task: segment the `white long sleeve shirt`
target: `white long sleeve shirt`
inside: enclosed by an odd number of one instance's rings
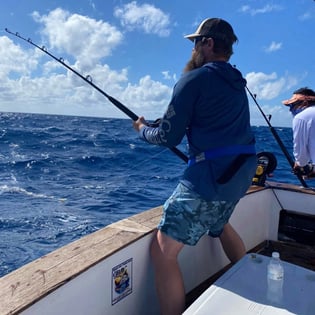
[[[315,106],[312,106],[305,109],[294,117],[292,125],[293,127],[293,151],[296,162],[301,166],[305,166],[307,163],[312,162],[312,164],[315,164]]]

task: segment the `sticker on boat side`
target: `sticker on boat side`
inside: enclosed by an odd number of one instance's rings
[[[124,262],[112,268],[112,305],[116,304],[118,302],[125,297],[131,293],[132,293],[132,267],[133,259],[131,258]]]

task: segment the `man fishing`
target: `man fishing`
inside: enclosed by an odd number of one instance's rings
[[[315,177],[315,167],[314,169],[315,161],[315,91],[306,87],[303,87],[293,92],[293,96],[289,99],[281,102],[288,107],[293,116],[292,126],[293,136],[293,152],[295,160],[293,171],[302,175],[306,178],[311,178]]]
[[[238,70],[231,66],[228,62],[233,52],[232,46],[238,40],[230,24],[219,18],[209,18],[202,22],[194,34],[184,36],[194,43],[192,55],[184,70],[184,74],[174,87],[172,98],[158,127],[150,127],[143,116],[133,123],[141,138],[152,144],[173,147],[179,144],[186,134],[189,147],[189,161],[182,178],[170,198],[165,202],[161,220],[151,245],[151,254],[155,271],[155,278],[162,314],[169,315],[181,314],[185,307],[185,289],[177,258],[184,245],[195,245],[203,235],[208,234],[214,237],[219,237],[226,252],[236,260],[246,253],[243,243],[228,221],[240,198],[244,195],[251,184],[256,168],[255,140],[250,126],[249,107],[245,88],[246,81]]]

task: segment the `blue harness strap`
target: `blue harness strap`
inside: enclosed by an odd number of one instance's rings
[[[211,160],[217,158],[225,156],[233,155],[248,154],[256,154],[255,145],[251,144],[249,145],[233,145],[215,148],[204,151],[193,157],[190,157],[188,162],[188,166],[191,166],[199,162],[207,160]]]

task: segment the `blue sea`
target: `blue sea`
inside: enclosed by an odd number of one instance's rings
[[[52,115],[5,113],[0,113],[0,277],[33,260],[53,250],[118,220],[162,204],[175,187],[186,164],[167,148],[152,146],[140,140],[133,129],[131,119],[96,118]],[[269,151],[276,155],[278,163],[272,180],[301,184],[291,172],[289,164],[268,126],[252,127],[256,135],[257,151]],[[292,153],[292,133],[290,128],[275,128],[288,151]],[[186,153],[186,145],[184,143],[177,148]]]

